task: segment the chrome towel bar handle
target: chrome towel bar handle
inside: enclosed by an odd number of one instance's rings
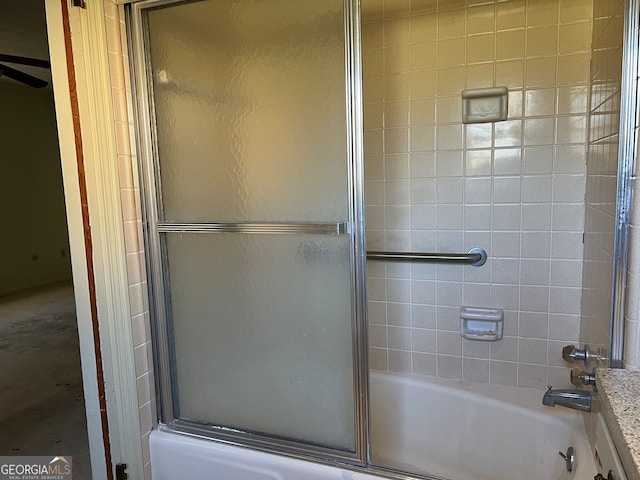
[[[403,252],[368,251],[367,260],[403,261],[433,263],[444,263],[467,264],[474,266],[481,266],[487,261],[487,255],[484,249],[478,247],[474,247],[467,253],[425,253]]]

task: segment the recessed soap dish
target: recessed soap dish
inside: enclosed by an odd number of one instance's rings
[[[490,341],[495,341],[501,339],[503,335],[503,310],[478,307],[467,307],[463,306],[460,310],[460,323],[461,335],[465,338],[473,340]]]
[[[462,111],[463,123],[481,123],[503,121],[507,119],[508,113],[508,91],[507,87],[492,87],[490,88],[469,89],[462,91]]]

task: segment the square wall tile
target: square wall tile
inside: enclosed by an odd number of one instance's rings
[[[525,35],[526,31],[523,27],[522,29],[501,31],[498,31],[496,35],[496,60],[506,60],[524,58],[525,56]]]
[[[540,57],[556,55],[558,48],[558,25],[550,25],[548,26],[540,26],[527,28],[526,33],[526,57]]]
[[[525,0],[513,0],[515,1],[503,2],[496,2],[496,27],[498,31],[524,27],[526,24],[525,20],[526,18],[526,4]]]
[[[496,85],[506,86],[509,88],[522,88],[525,74],[525,64],[524,60],[509,60],[505,61],[496,62],[495,71],[495,81]]]
[[[518,370],[516,362],[507,362],[492,360],[490,362],[490,383],[500,385],[515,386],[517,383],[517,374]]]
[[[551,87],[556,85],[557,75],[557,67],[558,61],[556,56],[552,56],[548,57],[537,57],[527,58],[525,64],[525,85],[528,87]],[[563,73],[569,78],[571,74],[566,70],[570,70],[567,68],[563,68]],[[581,73],[576,73],[575,76],[581,76]]]
[[[559,16],[559,2],[553,1],[536,1],[534,2],[527,2],[526,13],[526,22],[529,27],[533,26],[550,25],[557,24]]]
[[[462,358],[457,356],[443,355],[438,355],[436,359],[437,367],[437,376],[445,378],[462,379]]]
[[[579,52],[590,52],[592,38],[591,36],[592,26],[590,21],[585,21],[580,23],[564,24],[559,26],[559,54],[573,54]]]
[[[446,11],[440,7],[438,15],[438,39],[445,39],[453,37],[462,37],[465,35],[466,23],[465,12],[463,9]]]
[[[496,35],[493,33],[487,33],[469,36],[466,39],[466,63],[471,64],[488,62],[492,62],[495,57],[495,47]]]

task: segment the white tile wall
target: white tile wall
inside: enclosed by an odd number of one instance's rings
[[[151,476],[148,439],[155,417],[155,393],[153,379],[153,366],[151,358],[151,341],[149,311],[146,282],[140,201],[140,196],[133,128],[132,101],[125,27],[124,7],[116,5],[115,0],[104,0],[105,20],[111,80],[114,117],[116,130],[116,145],[120,177],[121,198],[130,299],[131,321],[137,384],[144,472],[144,479],[150,480]]]
[[[562,343],[579,341],[585,177],[585,155],[592,14],[591,0],[542,0],[407,2],[363,0],[363,31],[367,240],[369,249],[459,252],[481,245],[491,257],[484,267],[368,263],[368,286],[371,339],[370,351],[372,368],[512,385],[541,387],[568,383],[568,372],[560,357]],[[509,120],[492,124],[462,125],[460,93],[463,89],[506,85],[509,89]],[[505,309],[505,338],[493,344],[463,340],[459,332],[459,308],[463,305],[495,307]]]

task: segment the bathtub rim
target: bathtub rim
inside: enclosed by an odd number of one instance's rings
[[[452,480],[441,477],[425,475],[388,468],[372,464],[357,465],[289,451],[282,448],[270,448],[260,444],[246,443],[247,437],[242,436],[243,444],[230,438],[217,438],[202,434],[182,428],[177,428],[163,423],[159,423],[151,432],[150,437],[158,433],[165,434],[172,434],[185,439],[192,439],[215,444],[219,446],[236,447],[243,449],[300,461],[313,463],[319,465],[337,468],[359,474],[369,475],[379,478],[393,480]]]
[[[274,440],[264,435],[256,434],[247,435],[246,431],[215,427],[208,428],[199,423],[192,423],[183,420],[170,424],[159,422],[154,431],[175,434],[180,436],[228,446],[240,448],[316,464],[333,467],[356,473],[372,475],[380,478],[392,480],[452,480],[441,477],[407,471],[373,464],[371,443],[367,451],[367,463],[353,463],[353,457],[347,456],[340,460],[335,459],[335,449],[329,449],[333,456],[328,458],[320,456],[322,449],[316,449],[313,454],[296,442],[290,442],[280,439]],[[532,405],[542,406],[541,400],[544,390],[527,387],[516,387],[468,382],[463,380],[373,370],[369,372],[369,377],[389,378],[395,381],[405,381],[429,384],[438,388],[454,390],[458,394],[465,394],[473,396],[487,397],[486,391],[517,388],[517,394],[528,401],[529,405],[510,405],[510,408],[521,409],[531,412]],[[560,416],[559,420],[564,422],[566,417],[579,417],[583,421],[582,415],[578,412],[558,410]],[[533,392],[540,395],[539,400],[530,400]],[[497,395],[488,395],[493,401]],[[585,434],[585,442],[589,442]]]
[[[434,392],[438,398],[441,391],[445,396],[457,397],[449,400],[482,404],[486,402],[490,408],[499,408],[501,416],[503,412],[524,418],[525,425],[529,422],[539,422],[568,430],[568,437],[561,437],[568,441],[567,445],[575,447],[578,460],[578,468],[573,471],[568,478],[574,480],[585,478],[585,472],[591,478],[596,472],[597,466],[590,443],[585,418],[586,413],[565,408],[553,408],[542,405],[542,397],[545,390],[538,388],[470,382],[465,380],[383,371],[372,371],[372,385],[380,384],[378,395],[372,394],[372,418],[383,418],[379,414],[386,411],[387,401],[396,402],[413,413],[415,406],[404,406],[403,392],[405,388],[412,393],[406,398],[413,399],[413,389],[428,389],[427,396]],[[392,466],[395,461],[400,469],[403,464],[412,465],[431,470],[430,475],[438,474],[447,476],[433,478],[447,478],[450,474],[455,478],[469,478],[474,473],[456,473],[447,467],[443,472],[436,459],[424,465],[419,460],[403,458],[403,453],[393,447],[389,450],[389,445],[415,438],[410,432],[408,436],[403,434],[393,440],[397,427],[393,426],[391,431],[378,427],[378,436],[372,439],[372,457],[376,456],[379,462],[389,461]],[[427,454],[421,449],[424,458],[439,459],[438,454],[433,453]],[[548,452],[543,455],[545,461],[556,457]],[[381,432],[391,432],[391,438],[386,435],[379,436]],[[415,477],[421,473],[411,472]],[[405,425],[411,431],[412,425]],[[376,428],[372,428],[373,435]]]
[[[322,464],[359,470],[367,467],[366,463],[348,463],[357,461],[350,452],[345,452],[345,455],[337,455],[337,450],[312,444],[313,450],[306,448],[308,444],[283,438],[268,436],[264,434],[249,432],[244,430],[204,425],[200,423],[177,419],[170,424],[159,421],[157,427],[152,431],[157,431],[177,434],[183,436],[236,447],[284,456],[290,458]],[[369,455],[367,451],[367,462]]]
[[[562,421],[574,421],[579,417],[583,417],[585,412],[564,408],[552,410],[542,404],[542,399],[546,389],[531,387],[508,385],[471,382],[463,379],[440,377],[407,373],[372,370],[370,374],[370,385],[372,377],[390,378],[390,382],[406,381],[410,384],[417,383],[424,383],[437,389],[453,391],[455,396],[467,396],[471,398],[481,398],[506,403],[510,409],[521,410],[530,414],[537,415],[546,412],[552,413]],[[506,392],[517,401],[508,401],[502,396]],[[595,392],[592,396],[593,402],[598,401]],[[582,390],[588,390],[587,386]]]

